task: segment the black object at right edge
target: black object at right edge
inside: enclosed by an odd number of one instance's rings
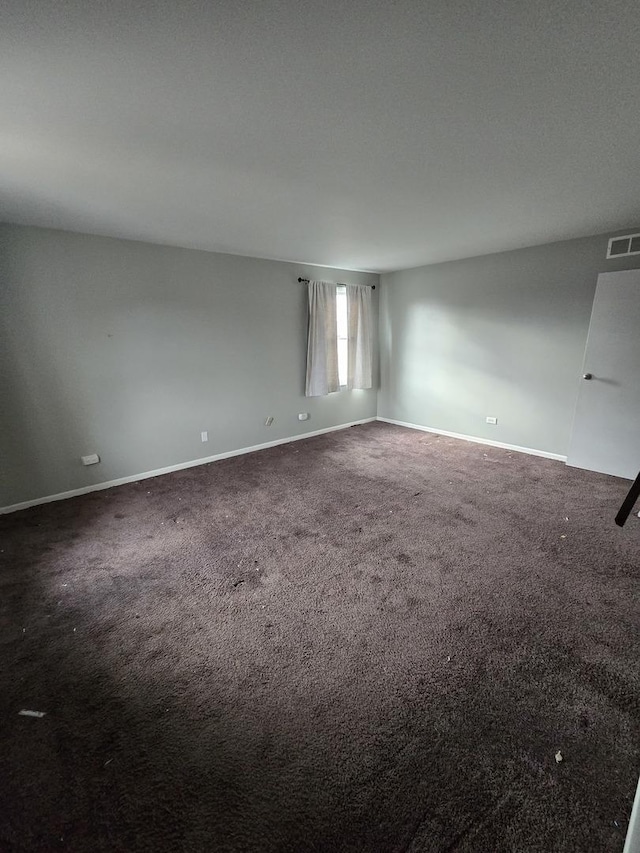
[[[640,473],[639,473],[620,509],[615,518],[616,525],[623,527],[635,504],[640,494]]]

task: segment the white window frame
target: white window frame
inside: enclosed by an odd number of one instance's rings
[[[347,388],[348,369],[348,329],[347,306],[346,286],[338,284],[336,287],[336,308],[337,330],[338,352],[338,370],[340,389],[342,390]]]

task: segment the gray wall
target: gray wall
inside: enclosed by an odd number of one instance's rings
[[[608,235],[563,242],[407,270],[382,276],[380,311],[381,382],[377,415],[420,425],[566,455],[595,288],[599,272],[640,267],[640,256],[612,261],[605,260]],[[486,425],[485,416],[497,416],[498,426]]]
[[[321,398],[304,398],[307,312],[305,286],[297,282],[298,276],[378,285],[378,276],[18,226],[0,226],[0,507],[376,415],[376,391],[344,391]],[[101,464],[82,468],[78,457],[94,452],[101,456]],[[311,412],[310,421],[298,422],[298,412]],[[209,431],[209,443],[201,443],[200,431]],[[270,428],[263,426],[268,414],[276,419]]]

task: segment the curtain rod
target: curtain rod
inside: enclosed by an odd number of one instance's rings
[[[308,279],[300,277],[298,279],[298,283],[309,283],[309,279]],[[365,286],[370,286],[374,291],[375,289],[375,285],[362,285]],[[338,286],[346,286],[345,284],[341,283],[337,283]]]

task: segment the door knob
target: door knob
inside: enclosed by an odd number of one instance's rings
[[[583,374],[583,379],[586,380],[590,380],[593,378],[593,374],[591,373],[587,373]]]

